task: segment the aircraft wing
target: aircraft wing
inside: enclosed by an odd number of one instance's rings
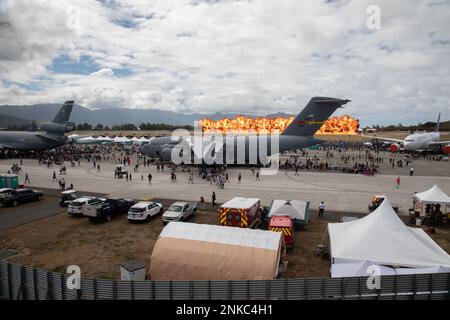
[[[45,141],[46,142],[54,143],[55,142],[59,142],[59,140],[57,139],[55,139],[47,135],[37,134],[36,136],[41,139]]]
[[[430,142],[429,145],[437,145],[446,144],[450,144],[450,141],[440,141],[438,142]]]
[[[393,142],[398,143],[402,143],[405,141],[401,139],[389,138],[384,137],[372,136],[362,135],[362,137],[371,139],[375,139],[379,140]]]

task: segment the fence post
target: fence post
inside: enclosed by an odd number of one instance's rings
[[[52,279],[50,275],[51,275],[50,271],[47,271],[47,290],[46,299],[51,300],[53,299],[53,290]]]
[[[172,284],[172,280],[169,280],[169,292],[170,300],[173,300]]]
[[[134,300],[134,281],[130,281],[130,286],[131,296],[131,300]]]
[[[27,299],[27,295],[25,281],[25,270],[24,266],[20,266],[20,282],[19,291],[18,291],[16,300],[19,300],[21,297],[21,300],[25,300]]]
[[[211,293],[211,280],[208,280],[208,297],[210,301],[212,296]]]
[[[288,279],[284,279],[285,283],[284,281],[285,293],[285,298],[287,301],[288,297]]]
[[[432,300],[433,290],[433,275],[431,272],[429,282],[429,292],[430,290],[429,300]]]
[[[94,300],[97,300],[97,280],[95,279],[93,279],[93,288],[94,296]]]
[[[60,275],[61,289],[62,300],[66,300],[65,297],[66,289],[65,291],[66,287],[66,284],[64,280],[65,280],[64,274],[61,273]]]
[[[191,281],[189,281],[189,296],[190,300],[193,300],[193,282]]]
[[[397,300],[398,292],[398,275],[396,275],[398,274],[394,275],[394,300]]]
[[[155,282],[156,281],[152,280],[152,299],[155,300],[156,300],[155,293]]]
[[[413,277],[413,299],[416,300],[416,290],[417,292],[416,284],[417,286],[416,281],[416,276],[418,275],[414,274]]]
[[[117,300],[117,285],[116,280],[113,280],[112,284],[113,290],[113,300]]]
[[[38,286],[37,275],[37,269],[33,268],[33,278],[34,294],[34,298],[35,300],[39,300]]]
[[[305,287],[305,300],[308,300],[309,293],[308,278],[306,278],[304,279]]]
[[[270,298],[271,284],[270,280],[266,280],[266,299],[269,300]]]
[[[9,300],[13,300],[13,293],[12,280],[11,271],[11,267],[10,263],[7,262],[7,274],[8,292]]]
[[[232,289],[231,282],[232,281],[228,280],[228,300],[232,300]]]
[[[346,278],[344,277],[343,276],[341,283],[341,294],[342,300],[345,300],[346,283]]]

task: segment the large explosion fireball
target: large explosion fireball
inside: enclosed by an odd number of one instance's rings
[[[267,134],[275,132],[277,130],[281,133],[294,119],[294,117],[284,118],[283,117],[271,118],[264,117],[260,118],[253,118],[242,116],[238,116],[233,119],[226,118],[219,120],[202,119],[199,124],[204,132],[237,133],[242,132],[253,132],[263,134]],[[334,116],[325,121],[316,134],[343,134],[348,135],[353,134],[357,134],[359,127],[359,120],[353,118],[348,115],[341,116]]]

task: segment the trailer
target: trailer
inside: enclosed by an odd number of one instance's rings
[[[295,237],[293,220],[288,216],[272,216],[269,222],[268,229],[275,232],[282,232],[284,242],[287,249],[292,250],[294,246],[295,242]]]
[[[245,228],[257,228],[263,220],[263,210],[260,204],[260,199],[256,198],[251,198],[235,197],[222,205],[219,210],[219,216],[220,224],[224,226],[229,226]]]

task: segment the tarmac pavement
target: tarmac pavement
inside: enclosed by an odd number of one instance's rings
[[[170,179],[170,170],[166,167],[164,172],[158,172],[155,166],[146,167],[140,166],[138,173],[133,172],[133,165],[127,167],[134,180],[114,179],[114,173],[115,164],[100,162],[101,170],[99,174],[90,162],[81,162],[81,166],[72,167],[67,163],[67,174],[58,177],[64,177],[67,187],[72,183],[77,190],[138,199],[151,199],[155,198],[197,201],[203,196],[206,202],[211,202],[211,192],[215,191],[218,203],[222,203],[236,196],[260,198],[263,205],[269,205],[273,199],[299,199],[311,201],[311,208],[315,210],[321,201],[325,202],[326,210],[338,212],[359,213],[367,213],[370,200],[373,194],[386,194],[392,202],[399,205],[401,214],[407,214],[408,208],[412,206],[411,198],[415,191],[421,192],[436,184],[445,192],[450,194],[450,176],[401,176],[401,186],[396,189],[395,180],[398,175],[383,175],[367,176],[359,174],[299,171],[299,175],[295,177],[295,171],[280,170],[276,175],[267,176],[261,175],[259,181],[252,175],[249,168],[231,168],[227,170],[230,180],[223,189],[219,189],[213,184],[200,178],[196,167],[191,167],[194,177],[194,184],[187,184],[190,173],[177,170],[177,182],[172,183]],[[52,180],[53,169],[58,173],[60,168],[56,167],[49,169],[44,165],[39,165],[37,160],[31,160],[25,159],[20,176],[20,181],[24,181],[25,171],[29,174],[32,186],[36,188],[58,188],[58,183]],[[16,160],[9,159],[0,161],[0,172],[6,172]],[[152,184],[148,183],[147,176],[149,172],[153,175]],[[242,183],[238,185],[237,178],[239,171],[242,175]],[[144,178],[141,182],[141,173]]]

